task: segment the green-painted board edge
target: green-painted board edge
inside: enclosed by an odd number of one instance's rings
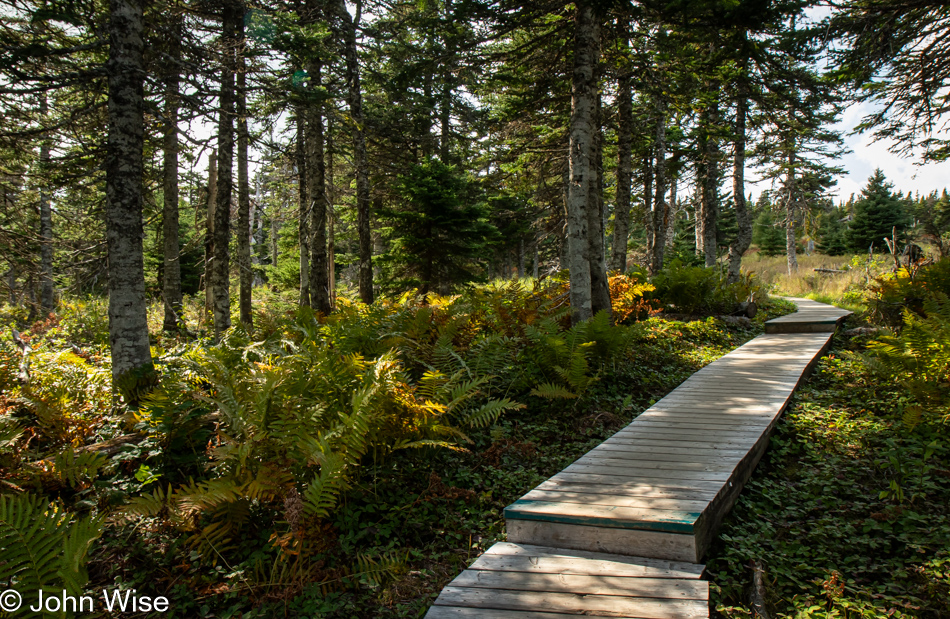
[[[573,516],[565,514],[541,514],[533,512],[520,510],[519,506],[525,506],[538,503],[550,503],[547,501],[519,500],[504,509],[504,515],[506,519],[513,519],[578,525],[585,526],[642,530],[691,534],[695,532],[694,525],[700,518],[702,512],[679,512],[683,515],[676,519],[634,520],[604,517]]]

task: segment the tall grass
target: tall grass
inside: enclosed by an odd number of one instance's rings
[[[791,275],[787,272],[787,256],[766,257],[756,253],[743,257],[743,270],[754,274],[775,294],[808,298],[837,305],[859,313],[866,309],[864,294],[869,278],[877,277],[888,270],[889,262],[882,256],[874,257],[869,266],[867,256],[841,256],[835,257],[818,254],[798,256],[798,272]],[[819,272],[814,269],[830,269],[845,271],[841,273]]]

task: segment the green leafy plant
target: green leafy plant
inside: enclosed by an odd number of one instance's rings
[[[0,581],[8,583],[27,599],[40,590],[58,593],[63,588],[71,595],[79,595],[88,579],[85,562],[90,545],[101,534],[102,520],[98,518],[78,518],[65,512],[58,506],[35,494],[22,494],[14,496],[0,496]]]

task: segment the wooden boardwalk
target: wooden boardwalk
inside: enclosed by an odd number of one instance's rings
[[[850,312],[805,299],[794,299],[800,311],[766,323],[767,332],[702,369],[620,431],[505,509],[508,542],[496,544],[444,589],[426,616],[430,618],[461,617],[544,619],[582,615],[654,619],[708,617],[708,583],[699,579],[704,569],[699,563],[725,517],[767,447],[769,436],[796,387],[826,349],[836,327]]]

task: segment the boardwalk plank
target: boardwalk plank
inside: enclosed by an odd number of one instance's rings
[[[696,580],[667,579],[618,576],[608,574],[590,575],[485,571],[469,568],[449,584],[453,587],[465,587],[523,591],[550,592],[561,592],[585,595],[618,596],[652,599],[708,600],[708,583]]]
[[[458,606],[503,610],[537,610],[543,608],[555,612],[601,616],[634,617],[645,619],[695,619],[708,617],[708,602],[697,600],[670,600],[648,599],[609,595],[582,595],[570,593],[540,592],[516,592],[503,590],[453,587],[448,585],[436,601],[435,605]]]
[[[553,565],[568,570],[563,573],[592,574],[602,573],[623,576],[692,579],[700,579],[705,569],[705,565],[643,557],[576,550],[505,542],[498,542],[490,547],[471,567],[478,569],[506,571],[549,571]],[[530,563],[530,569],[509,569],[503,562],[516,560]],[[482,563],[483,558],[490,563]]]

